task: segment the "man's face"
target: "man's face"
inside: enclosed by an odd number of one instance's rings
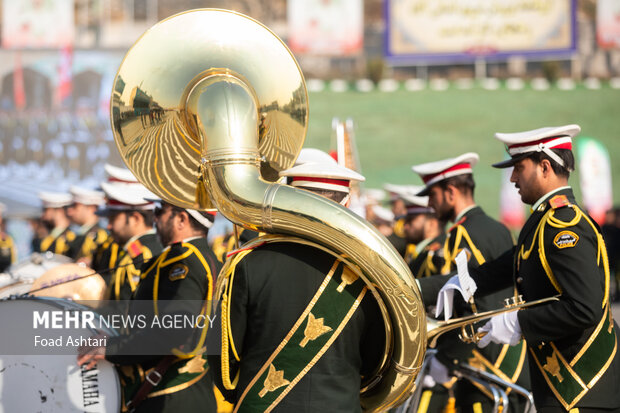
[[[406,209],[405,203],[402,199],[398,198],[392,202],[391,208],[393,213],[395,217],[397,217],[405,215],[407,210]]]
[[[127,243],[131,237],[130,225],[129,220],[129,216],[130,212],[126,211],[113,212],[113,213],[109,215],[108,224],[108,229],[115,242],[122,246]]]
[[[449,203],[447,195],[448,195],[448,191],[444,190],[438,185],[435,185],[430,188],[429,195],[429,206],[433,208],[436,212],[436,217],[441,221],[448,221],[454,218],[454,207]]]
[[[75,203],[67,208],[67,215],[72,222],[78,225],[84,225],[88,220],[88,219],[94,212],[93,208],[89,206],[79,203]]]
[[[405,235],[406,240],[410,243],[417,244],[424,240],[424,229],[427,217],[423,214],[418,214],[412,218],[408,218],[405,222],[403,228]]]
[[[536,163],[529,158],[525,158],[515,164],[510,180],[511,182],[515,183],[515,187],[519,190],[519,193],[523,202],[530,205],[534,204],[544,193],[541,193],[541,186],[540,182],[541,176],[541,169],[540,165]]]
[[[163,203],[161,207],[157,207],[155,210],[155,223],[157,231],[158,236],[161,242],[165,246],[171,245],[174,234],[174,221],[176,214],[171,205]]]

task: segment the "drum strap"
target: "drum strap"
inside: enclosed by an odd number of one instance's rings
[[[145,399],[153,388],[158,385],[165,373],[178,357],[170,355],[165,357],[157,364],[155,368],[146,375],[146,379],[131,400],[125,406],[128,412],[133,412]]]

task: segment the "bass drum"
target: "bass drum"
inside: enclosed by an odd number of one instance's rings
[[[27,258],[15,264],[8,268],[7,273],[0,274],[0,298],[4,298],[13,295],[18,295],[26,293],[31,290],[33,282],[47,272],[60,265],[71,263],[71,259],[65,256],[47,252],[45,253],[34,253]]]
[[[99,362],[95,368],[88,370],[77,366],[77,347],[71,350],[74,354],[55,355],[36,353],[31,350],[33,329],[21,328],[17,324],[27,321],[31,324],[34,311],[44,312],[51,311],[92,310],[68,300],[44,298],[19,298],[0,301],[0,328],[3,333],[0,337],[0,351],[13,355],[0,355],[0,413],[27,412],[83,412],[92,413],[119,412],[121,407],[120,385],[117,373],[113,365],[105,361]],[[101,332],[88,328],[71,328],[62,330],[62,336],[89,337]],[[103,333],[113,336],[118,335],[115,331],[103,329]],[[18,352],[16,348],[23,341],[23,351]]]

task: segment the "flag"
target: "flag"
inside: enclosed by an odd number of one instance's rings
[[[73,51],[71,45],[67,45],[61,49],[61,59],[60,61],[58,81],[56,92],[56,105],[61,106],[72,94],[72,63]]]
[[[613,206],[612,184],[611,167],[609,153],[603,144],[599,141],[593,138],[587,137],[580,137],[577,141],[577,157],[579,161],[580,187],[583,201],[583,205],[591,217],[601,225],[605,222],[605,213]]]
[[[26,99],[23,74],[23,69],[21,61],[21,53],[18,51],[15,56],[15,67],[13,81],[14,105],[17,110],[23,110],[26,105]]]

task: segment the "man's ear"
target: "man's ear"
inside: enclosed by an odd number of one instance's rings
[[[539,163],[542,172],[545,177],[553,170],[550,162],[548,159],[544,159]]]
[[[446,189],[444,192],[446,195],[446,200],[450,203],[454,202],[458,189],[453,185],[447,185]]]

